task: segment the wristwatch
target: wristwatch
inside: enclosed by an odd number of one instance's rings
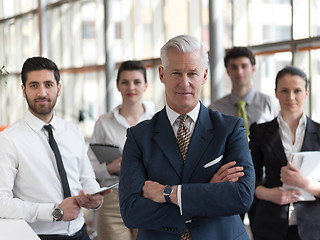
[[[56,221],[61,221],[63,216],[63,210],[59,207],[60,206],[56,204],[53,209],[52,212],[53,219],[54,223]]]
[[[168,185],[164,188],[163,193],[164,197],[166,201],[167,202],[171,202],[170,199],[170,195],[173,191],[172,186],[170,185]]]

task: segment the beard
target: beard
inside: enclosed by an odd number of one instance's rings
[[[39,116],[47,116],[52,114],[53,112],[54,107],[55,107],[58,96],[58,93],[55,98],[52,99],[48,98],[40,98],[32,99],[28,98],[27,94],[25,93],[27,103],[30,110],[34,115]],[[43,104],[38,102],[42,100],[46,100],[47,102]]]

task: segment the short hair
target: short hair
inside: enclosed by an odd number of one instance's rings
[[[46,70],[53,71],[55,79],[58,86],[60,79],[60,75],[59,70],[55,63],[51,60],[43,57],[31,57],[33,58],[29,58],[24,62],[21,73],[21,77],[23,85],[26,86],[27,76],[28,73],[34,71]]]
[[[287,74],[288,74],[292,76],[298,76],[302,78],[305,82],[305,89],[308,90],[308,86],[309,80],[308,82],[307,76],[302,70],[296,67],[292,66],[286,66],[277,73],[275,83],[275,90],[277,90],[278,80],[283,77]]]
[[[130,60],[128,61],[122,62],[119,68],[117,75],[116,82],[118,83],[120,79],[120,74],[124,71],[139,71],[143,74],[145,82],[146,84],[147,82],[146,67],[144,65],[141,61]]]
[[[252,66],[254,66],[256,63],[255,56],[251,50],[249,48],[245,47],[234,47],[227,51],[227,52],[224,58],[224,64],[226,68],[227,68],[229,60],[232,59],[243,57],[245,57],[249,59]]]
[[[198,50],[200,50],[202,59],[201,58],[201,62],[203,69],[203,70],[207,68],[209,60],[205,45],[195,37],[194,36],[186,35],[180,35],[171,39],[161,48],[160,55],[161,61],[164,68],[166,68],[166,67],[168,63],[168,59],[167,54],[169,49],[172,48],[184,53],[192,52]]]

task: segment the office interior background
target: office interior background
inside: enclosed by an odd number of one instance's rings
[[[224,51],[233,46],[248,46],[256,54],[257,68],[253,81],[254,88],[274,97],[274,82],[276,74],[282,67],[292,64],[304,70],[308,75],[310,82],[310,95],[305,107],[306,114],[316,121],[320,121],[320,0],[137,0],[0,0],[0,68],[4,65],[9,74],[0,81],[0,125],[9,125],[24,115],[27,106],[21,92],[20,70],[27,57],[40,56],[47,57],[55,61],[61,72],[62,93],[56,107],[56,114],[65,119],[75,122],[81,126],[86,137],[90,137],[93,130],[94,123],[100,115],[121,103],[121,97],[116,88],[115,80],[117,68],[122,61],[131,59],[142,60],[147,67],[147,74],[149,86],[144,96],[144,102],[156,111],[161,109],[165,104],[164,89],[158,77],[159,56],[161,46],[172,37],[182,34],[188,34],[196,36],[206,44],[211,61],[209,78],[202,91],[201,101],[207,106],[214,100],[230,92],[231,86],[223,64]]]

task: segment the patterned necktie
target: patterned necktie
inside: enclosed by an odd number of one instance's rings
[[[246,107],[246,102],[244,100],[240,99],[240,101],[239,99],[237,103],[238,109],[238,111],[237,116],[242,118],[243,119],[245,124],[246,132],[248,138],[249,140],[249,129],[247,115],[245,107]]]
[[[48,131],[49,137],[49,144],[53,151],[55,156],[58,169],[63,189],[65,199],[66,198],[71,196],[70,189],[67,177],[64,166],[62,160],[60,152],[57,144],[54,138],[52,129],[52,125],[45,125],[44,128]]]
[[[180,121],[179,123],[179,127],[177,133],[177,141],[180,151],[182,155],[183,161],[185,163],[186,158],[189,145],[191,137],[191,134],[189,130],[186,126],[185,123],[187,117],[189,117],[185,114],[183,115],[181,115],[178,117]]]
[[[181,115],[178,117],[180,121],[179,123],[179,127],[177,133],[177,142],[183,159],[183,163],[185,163],[186,158],[189,145],[191,137],[191,134],[188,128],[186,127],[185,122],[188,116],[185,114],[183,115]],[[185,234],[181,236],[181,240],[191,240],[191,235],[188,226],[186,228],[186,232]]]

